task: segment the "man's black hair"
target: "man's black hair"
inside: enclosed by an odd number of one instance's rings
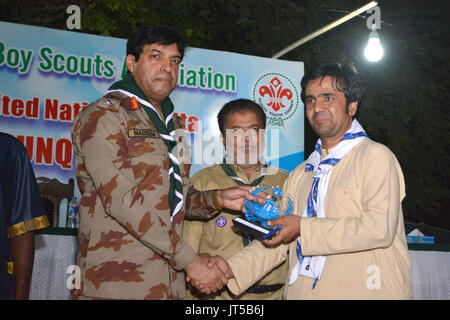
[[[264,111],[260,105],[253,101],[248,99],[238,99],[229,102],[224,105],[217,116],[219,128],[223,136],[225,137],[225,131],[226,121],[229,116],[235,112],[250,111],[256,114],[264,130],[266,127],[266,115]]]
[[[163,25],[149,25],[151,26],[142,27],[135,31],[130,37],[127,42],[126,55],[131,54],[135,57],[135,61],[137,62],[143,50],[144,45],[149,44],[158,43],[156,44],[167,45],[176,44],[182,58],[184,57],[185,43],[183,37],[170,27]]]
[[[360,75],[353,64],[343,64],[335,62],[324,62],[319,64],[305,74],[301,81],[301,98],[304,103],[305,101],[305,90],[309,81],[320,78],[330,77],[334,79],[335,90],[336,89],[344,93],[346,99],[347,111],[348,113],[348,105],[353,102],[357,102],[357,111],[354,117],[356,118],[359,112],[365,91]]]

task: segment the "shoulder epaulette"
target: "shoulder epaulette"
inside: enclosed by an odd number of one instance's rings
[[[123,99],[123,97],[116,94],[117,93],[111,92],[113,93],[109,93],[101,98],[102,99],[98,100],[97,104],[99,103],[110,109],[111,109],[112,106],[114,109],[118,109],[122,99]]]

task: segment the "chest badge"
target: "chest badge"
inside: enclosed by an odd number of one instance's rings
[[[218,219],[217,217],[216,224],[219,228],[220,228],[224,227],[227,223],[227,219],[225,217],[221,216]]]

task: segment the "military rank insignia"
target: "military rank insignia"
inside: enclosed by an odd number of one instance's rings
[[[138,102],[136,98],[135,97],[131,97],[130,99],[131,101],[131,105],[132,109],[136,110],[140,109],[139,103]]]

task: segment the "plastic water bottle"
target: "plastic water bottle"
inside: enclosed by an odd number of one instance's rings
[[[73,196],[71,201],[69,202],[68,215],[67,227],[70,228],[77,228],[79,227],[79,223],[78,204],[77,197],[75,196]]]

